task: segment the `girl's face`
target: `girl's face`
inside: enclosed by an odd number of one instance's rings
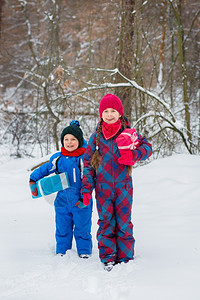
[[[79,145],[79,142],[77,138],[71,134],[66,134],[64,137],[63,142],[64,148],[69,151],[71,152],[77,149]]]
[[[102,114],[102,118],[105,123],[112,124],[118,121],[118,119],[122,116],[119,113],[119,112],[112,108],[108,108],[104,110]]]

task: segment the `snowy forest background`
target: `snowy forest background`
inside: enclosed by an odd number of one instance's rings
[[[73,119],[79,119],[87,140],[99,121],[98,106],[100,99],[107,93],[114,93],[122,99],[126,115],[140,134],[147,137],[152,144],[154,151],[153,158],[168,156],[174,153],[184,153],[199,154],[200,149],[200,0],[149,0],[145,1],[135,0],[72,0],[0,0],[0,146],[2,155],[21,157],[38,155],[45,156],[60,148],[60,131]]]

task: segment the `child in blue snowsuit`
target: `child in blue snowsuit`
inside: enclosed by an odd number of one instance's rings
[[[49,162],[44,164],[32,172],[30,176],[30,185],[33,196],[37,196],[37,190],[35,190],[35,182],[44,177],[53,173],[57,173],[67,172],[68,174],[70,187],[64,190],[58,192],[54,204],[55,208],[56,238],[56,254],[63,256],[66,252],[68,250],[72,248],[73,235],[75,238],[78,255],[82,258],[87,258],[91,255],[92,249],[91,224],[92,208],[92,200],[88,206],[83,205],[83,198],[81,194],[81,185],[83,166],[83,160],[86,146],[86,142],[83,138],[83,134],[78,121],[72,121],[69,126],[63,129],[61,136],[61,144],[62,142],[61,152],[58,152],[52,155]]]
[[[116,95],[108,94],[101,99],[99,107],[99,112],[101,120],[98,124],[97,129],[91,136],[87,147],[84,159],[84,163],[83,186],[82,190],[83,196],[83,202],[86,204],[90,203],[91,192],[94,188],[96,193],[97,208],[99,217],[98,224],[99,226],[97,236],[100,260],[104,264],[104,268],[109,272],[115,264],[128,261],[134,259],[134,245],[135,241],[133,235],[133,225],[131,221],[131,215],[133,196],[133,191],[131,173],[131,166],[140,160],[144,160],[150,156],[152,152],[151,144],[143,137],[135,132],[135,136],[133,145],[124,144],[121,151],[116,139],[123,133],[126,141],[126,137],[130,139],[125,130],[135,130],[130,128],[130,124],[124,116],[123,106],[120,99]]]

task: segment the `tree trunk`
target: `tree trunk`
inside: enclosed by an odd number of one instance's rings
[[[1,0],[0,3],[0,40],[1,38],[1,30],[2,16],[2,9],[3,3],[2,2],[4,1]],[[1,46],[1,42],[0,44]]]
[[[120,72],[127,77],[131,79],[132,75],[133,59],[134,48],[133,50],[134,25],[134,18],[135,0],[121,0],[121,20],[120,29],[119,46],[119,50],[118,55],[116,60],[117,62],[116,64]],[[132,103],[132,88],[122,88],[117,90],[117,94],[122,101],[124,109],[125,116],[131,121]],[[118,76],[117,79],[118,82],[122,82],[122,78]]]
[[[184,42],[184,31],[182,22],[181,18],[182,10],[182,0],[178,1],[177,9],[176,10],[171,1],[170,2],[170,3],[176,19],[178,30],[178,50],[179,60],[181,71],[182,79],[183,99],[184,106],[185,112],[185,122],[187,130],[187,134],[188,140],[192,148],[191,138],[192,140],[191,133],[191,128],[190,123],[191,123],[190,119],[189,102],[188,93],[187,95],[188,87],[188,83],[186,67],[185,49]]]
[[[160,67],[158,80],[159,88],[161,88],[163,83],[164,73],[164,63],[165,55],[164,53],[165,49],[165,45],[166,27],[165,13],[166,5],[166,0],[163,0],[161,4],[161,9],[162,9],[161,13],[162,27],[162,36],[160,46]]]

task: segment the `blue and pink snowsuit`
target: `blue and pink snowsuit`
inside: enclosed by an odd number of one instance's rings
[[[57,173],[68,172],[70,187],[62,191],[58,192],[54,203],[55,209],[56,233],[56,253],[61,253],[65,254],[67,250],[72,248],[73,235],[74,235],[76,243],[78,254],[91,254],[92,250],[91,224],[92,208],[92,198],[89,205],[89,206],[81,209],[75,205],[82,196],[80,191],[81,189],[81,160],[83,165],[84,154],[78,157],[72,156],[64,156],[60,151],[52,155],[49,162],[44,164],[30,174],[30,179],[36,181],[53,173]]]
[[[127,166],[118,163],[118,159],[120,155],[116,140],[117,136],[123,131],[123,126],[121,129],[113,138],[106,140],[101,131],[99,142],[99,153],[102,159],[96,172],[90,163],[92,157],[96,149],[96,140],[97,132],[93,133],[89,140],[85,155],[84,162],[83,184],[82,193],[91,193],[93,189],[95,189],[96,195],[97,207],[99,218],[98,223],[99,227],[97,232],[97,236],[100,260],[104,263],[112,261],[119,262],[127,261],[133,259],[134,255],[134,245],[135,241],[133,235],[133,225],[131,221],[131,212],[133,197],[133,192],[132,179],[128,172]],[[147,140],[140,135],[138,135],[139,142],[140,144],[136,151],[137,153],[137,161],[147,159],[152,153],[151,143],[150,145]]]

